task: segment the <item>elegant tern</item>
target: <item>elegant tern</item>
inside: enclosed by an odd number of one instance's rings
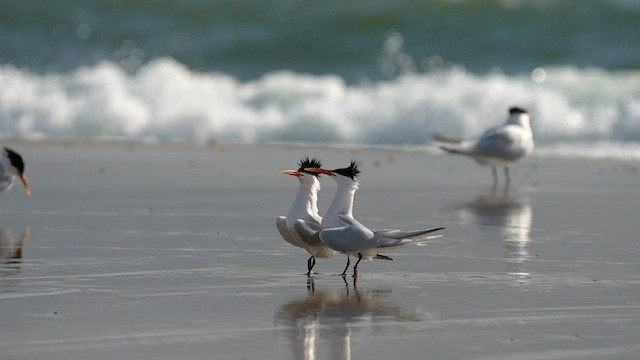
[[[353,204],[355,193],[359,187],[357,177],[360,172],[356,162],[352,161],[348,167],[339,169],[331,170],[320,168],[306,168],[310,172],[329,175],[337,182],[338,186],[335,197],[323,217],[319,236],[322,242],[338,252],[348,255],[347,265],[341,275],[345,276],[350,263],[349,255],[359,257],[353,269],[353,276],[358,277],[358,264],[363,259],[368,261],[374,258],[393,260],[389,257],[381,254],[381,253],[394,248],[414,244],[420,244],[442,235],[432,236],[426,235],[444,229],[443,227],[438,228],[410,231],[405,231],[394,229],[388,229],[373,231],[362,224],[353,217]]]
[[[488,129],[477,139],[464,140],[456,139],[441,135],[434,136],[434,140],[449,143],[439,147],[449,153],[465,155],[471,158],[481,165],[491,166],[495,186],[498,182],[497,167],[503,166],[505,176],[505,185],[510,185],[509,165],[532,153],[534,146],[533,136],[530,124],[531,114],[519,107],[510,107],[509,115],[505,124]]]
[[[318,159],[305,157],[301,159],[297,170],[284,170],[280,173],[290,175],[296,177],[299,182],[299,188],[296,196],[286,216],[279,216],[276,221],[277,228],[284,240],[295,246],[305,249],[311,255],[307,262],[308,271],[306,275],[310,276],[315,265],[316,258],[329,258],[338,253],[331,249],[321,242],[318,234],[322,218],[319,214],[317,204],[317,194],[320,189],[319,174],[308,171],[304,168],[311,167],[321,168],[321,164]]]
[[[24,186],[26,192],[28,196],[31,196],[31,189],[24,172],[25,165],[21,155],[9,148],[4,147],[2,152],[0,152],[0,192],[8,190],[13,186],[16,177],[20,179]]]

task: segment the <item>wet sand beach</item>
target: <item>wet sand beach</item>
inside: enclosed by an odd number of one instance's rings
[[[596,159],[553,159],[534,156],[513,167],[511,188],[491,188],[491,172],[466,159],[417,151],[315,147],[222,145],[214,146],[29,142],[7,141],[26,158],[26,170],[34,195],[28,199],[20,184],[0,195],[0,359],[475,359],[633,359],[640,350],[640,216],[640,162]],[[352,158],[361,162],[361,182],[353,215],[372,229],[389,228],[416,229],[446,225],[443,236],[424,246],[402,248],[388,254],[396,260],[361,263],[358,282],[338,276],[347,260],[342,256],[316,262],[317,276],[305,277],[307,253],[282,241],[275,227],[275,217],[287,213],[299,183],[278,171],[292,168],[303,155],[319,156],[327,168],[345,167]],[[321,214],[334,196],[335,183],[324,176],[319,203]]]

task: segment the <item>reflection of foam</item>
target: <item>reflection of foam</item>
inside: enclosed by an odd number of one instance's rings
[[[498,195],[494,194],[482,195],[469,202],[456,207],[459,211],[461,217],[467,219],[471,219],[479,225],[498,228],[505,247],[505,258],[512,264],[520,264],[530,257],[529,247],[533,213],[527,198],[521,198],[504,194]],[[529,274],[522,270],[519,266],[514,266],[507,269],[510,273],[526,276]]]
[[[512,260],[521,261],[525,259],[529,256],[528,245],[530,241],[530,233],[532,221],[532,210],[526,199],[519,199],[507,196],[481,196],[468,204],[467,208],[474,214],[478,224],[498,227],[501,231],[507,252],[507,257]]]
[[[286,332],[291,341],[294,359],[303,359],[307,360],[316,359],[318,353],[317,342],[327,345],[321,347],[328,350],[332,359],[346,360],[351,359],[351,340],[353,335],[352,324],[367,321],[374,322],[378,320],[402,322],[417,321],[423,318],[419,312],[408,312],[396,305],[379,300],[387,291],[362,291],[347,288],[344,292],[315,291],[310,290],[308,297],[294,300],[282,306],[280,310],[276,315],[276,321],[286,326]]]

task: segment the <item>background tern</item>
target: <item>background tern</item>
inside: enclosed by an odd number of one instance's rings
[[[330,176],[337,182],[338,186],[334,199],[325,213],[321,223],[320,240],[331,248],[341,253],[359,257],[353,269],[353,276],[358,277],[358,264],[363,258],[367,261],[376,258],[391,260],[393,259],[380,253],[398,247],[414,244],[424,243],[430,239],[441,236],[425,236],[428,234],[445,228],[439,228],[409,231],[405,231],[394,229],[388,229],[372,231],[358,221],[353,216],[353,204],[355,193],[359,187],[357,177],[360,172],[356,162],[352,161],[348,167],[334,170],[328,170],[320,168],[307,168],[306,170],[316,173],[326,174]],[[350,261],[348,256],[347,264],[341,275],[345,277]]]
[[[21,155],[11,149],[4,147],[2,152],[0,154],[0,192],[8,190],[13,186],[16,176],[20,179],[24,186],[28,196],[31,196],[31,189],[24,173],[24,162]]]
[[[319,174],[307,171],[305,168],[310,167],[320,168],[321,164],[318,159],[305,157],[300,160],[299,166],[299,170],[284,170],[280,173],[295,176],[299,181],[299,187],[298,192],[286,216],[279,216],[276,221],[277,228],[284,240],[295,246],[305,249],[311,256],[307,262],[308,271],[306,275],[310,276],[316,261],[315,257],[324,258],[329,258],[338,253],[331,249],[321,242],[318,234],[322,219],[318,212],[317,201],[317,194],[320,189]]]
[[[534,144],[530,123],[531,115],[523,109],[518,107],[510,107],[508,119],[505,124],[487,130],[478,139],[462,140],[442,135],[435,135],[434,140],[450,144],[439,146],[444,151],[455,154],[467,155],[481,165],[491,166],[494,183],[495,187],[498,182],[496,167],[503,166],[505,175],[505,186],[510,185],[509,165],[532,153]]]

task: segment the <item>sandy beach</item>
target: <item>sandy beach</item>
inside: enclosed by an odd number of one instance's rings
[[[220,145],[213,147],[167,144],[43,142],[4,141],[23,154],[34,197],[28,199],[20,184],[0,195],[0,238],[3,258],[0,267],[0,358],[5,359],[442,359],[633,359],[640,352],[640,248],[639,244],[640,164],[636,161],[542,158],[534,156],[512,167],[512,186],[508,191],[491,189],[491,173],[466,159],[417,151],[312,147]],[[413,229],[446,225],[443,235],[426,246],[401,248],[389,254],[396,260],[361,263],[358,283],[337,276],[345,262],[344,256],[318,261],[313,279],[305,277],[307,253],[282,241],[275,227],[275,217],[286,213],[297,188],[297,181],[278,172],[292,167],[304,155],[320,157],[327,168],[344,167],[352,158],[361,162],[361,185],[356,197],[354,215],[369,227]],[[336,184],[323,177],[319,205],[321,213],[331,201]]]

